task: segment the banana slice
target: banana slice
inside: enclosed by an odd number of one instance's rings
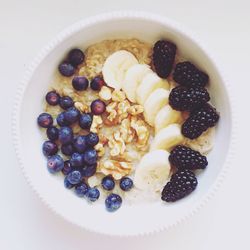
[[[175,110],[169,105],[165,105],[157,114],[155,120],[155,130],[157,134],[159,131],[167,126],[172,123],[179,123],[182,119],[182,117],[181,112]]]
[[[153,126],[154,124],[155,118],[160,109],[167,104],[168,104],[169,91],[162,88],[158,88],[151,93],[147,99],[144,104],[144,116],[149,125]]]
[[[146,154],[142,157],[140,162],[136,169],[134,179],[134,185],[138,188],[144,190],[160,191],[162,188],[166,183],[169,177],[170,173],[170,164],[168,159],[169,155],[168,151],[162,150],[156,150]]]
[[[141,105],[143,105],[151,93],[158,88],[163,88],[168,90],[169,88],[169,82],[168,84],[167,80],[164,80],[157,76],[157,74],[153,72],[151,72],[146,75],[143,78],[141,83],[136,90],[136,101]]]
[[[130,67],[136,64],[138,64],[138,61],[135,56],[131,53],[125,50],[118,50],[120,51],[115,52],[108,57],[104,63],[102,70],[102,75],[103,73],[104,80],[107,84],[109,86],[116,89],[121,89],[122,82],[124,81],[124,78],[127,71]]]
[[[124,81],[122,85],[122,88],[126,95],[128,99],[132,102],[136,102],[136,90],[142,80],[142,78],[150,72],[152,72],[152,71],[148,65],[144,64],[136,64],[132,66],[127,70]]]
[[[178,124],[171,124],[166,127],[160,130],[155,136],[152,142],[150,149],[152,151],[154,150],[161,149],[169,150],[173,147],[183,142],[184,140],[184,138],[181,132],[181,126]]]

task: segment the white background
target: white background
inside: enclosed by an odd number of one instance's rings
[[[0,250],[31,250],[58,249],[63,250],[76,249],[113,249],[126,250],[141,249],[145,250],[178,249],[194,250],[217,249],[250,249],[249,237],[250,209],[250,175],[249,148],[250,114],[249,110],[250,90],[250,65],[249,61],[250,53],[250,1],[210,0],[203,1],[188,0],[156,0],[152,1],[142,0],[106,0],[102,1],[92,0],[42,0],[38,1],[18,0],[0,0],[0,106],[1,110],[0,121],[1,134],[0,151],[1,158],[0,165],[1,170],[0,193]],[[82,18],[105,11],[123,9],[147,10],[161,14],[180,22],[185,25],[199,36],[213,53],[215,58],[224,71],[232,87],[236,101],[235,106],[238,123],[235,157],[231,165],[231,169],[222,187],[214,198],[197,215],[175,228],[152,236],[126,239],[108,237],[84,231],[66,222],[52,213],[36,196],[27,184],[21,173],[16,159],[11,141],[11,112],[15,92],[27,66],[40,49],[60,31],[67,26]]]

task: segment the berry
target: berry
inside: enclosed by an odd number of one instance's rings
[[[105,204],[106,208],[109,212],[113,212],[117,210],[121,207],[122,202],[122,198],[117,194],[111,193],[113,194],[109,194],[105,201]]]
[[[67,179],[70,183],[74,185],[80,183],[82,178],[81,172],[78,170],[74,170],[67,175]]]
[[[85,59],[85,55],[84,54],[81,50],[76,48],[77,49],[73,49],[69,52],[68,56],[68,60],[72,65],[77,66],[82,63],[83,63],[84,59]]]
[[[92,165],[87,165],[83,167],[81,171],[83,176],[86,177],[90,177],[92,176],[96,173],[97,165],[96,163]]]
[[[100,194],[99,190],[96,188],[89,188],[86,194],[86,197],[89,201],[94,202],[99,199]]]
[[[199,87],[187,89],[187,88],[179,86],[173,89],[172,90],[169,97],[169,103],[173,109],[181,111],[190,111],[204,104],[210,100],[210,98],[209,94],[205,88]]]
[[[185,61],[177,64],[173,74],[173,79],[178,83],[181,85],[188,87],[204,87],[208,82],[209,78],[207,74],[199,70],[196,66],[191,63],[187,61]]]
[[[57,120],[57,124],[60,126],[68,126],[71,124],[69,122],[65,120],[65,112],[63,112],[59,114],[56,119]]]
[[[133,187],[133,183],[132,179],[131,179],[128,177],[123,177],[120,181],[120,188],[124,191],[128,191]]]
[[[100,115],[106,111],[106,104],[102,101],[98,99],[96,100],[94,100],[91,104],[91,112],[95,115]]]
[[[206,104],[201,107],[192,111],[188,119],[183,123],[182,128],[182,134],[186,137],[190,139],[194,139],[197,138],[210,127],[213,127],[217,123],[219,119],[219,115],[216,110],[215,108],[208,104]]]
[[[73,169],[71,164],[69,160],[68,160],[64,162],[64,166],[62,170],[62,172],[64,175],[68,175]]]
[[[40,127],[47,128],[53,125],[53,119],[51,115],[47,113],[43,113],[39,115],[37,119],[37,122]]]
[[[202,155],[197,151],[193,150],[192,149],[185,146],[179,145],[178,144],[171,152],[169,158],[170,163],[174,166],[179,169],[187,169],[191,170],[200,169],[205,169],[208,164],[206,157]]]
[[[48,158],[47,165],[48,170],[50,173],[54,173],[58,172],[62,170],[64,166],[64,162],[61,156],[59,155],[53,155]]]
[[[74,140],[74,146],[77,152],[82,153],[86,150],[87,146],[87,141],[86,136],[82,135],[84,136],[77,136]]]
[[[58,68],[59,71],[63,76],[68,77],[72,76],[75,72],[75,69],[73,65],[69,63],[65,62],[64,62],[60,64]]]
[[[59,130],[59,139],[62,144],[68,144],[72,143],[73,139],[73,132],[71,128],[69,127],[61,127]]]
[[[103,189],[110,191],[113,190],[115,186],[115,182],[113,177],[111,176],[105,176],[102,180],[102,184],[101,182]]]
[[[176,51],[176,45],[171,42],[164,40],[160,40],[156,42],[153,49],[153,62],[156,73],[162,78],[167,78],[171,72],[174,63]]]
[[[92,115],[89,113],[84,113],[80,115],[79,120],[79,126],[83,129],[89,129],[91,127],[93,119]]]
[[[64,184],[65,188],[70,189],[74,187],[76,185],[71,184],[68,179],[66,175],[64,179]]]
[[[75,76],[72,81],[72,85],[75,90],[79,91],[86,90],[88,88],[89,82],[87,78],[83,76]]]
[[[58,104],[60,99],[60,95],[55,91],[51,91],[47,93],[45,98],[48,104],[54,106]]]
[[[91,89],[95,91],[99,91],[102,87],[103,85],[104,87],[105,83],[102,77],[96,76],[98,77],[93,78],[90,84]]]
[[[85,182],[82,182],[78,184],[75,186],[75,191],[76,195],[80,197],[84,197],[88,191],[89,187]]]
[[[69,156],[71,156],[75,151],[75,149],[72,144],[65,144],[61,146],[61,151],[64,155]]]
[[[162,195],[161,199],[164,201],[169,202],[173,202],[178,200],[186,196],[196,189],[198,183],[194,173],[189,170],[185,169],[186,170],[179,170],[174,174],[172,176],[170,180],[165,186],[163,190],[161,195]]]
[[[71,97],[67,96],[64,96],[60,98],[59,104],[62,109],[66,110],[74,105],[73,99]]]
[[[92,132],[90,132],[86,137],[86,141],[88,145],[88,146],[92,146],[93,148],[97,143],[98,145],[99,139],[99,138],[97,134]]]
[[[71,162],[72,167],[80,167],[84,166],[84,161],[83,154],[75,153],[73,153],[70,159],[70,164]]]
[[[87,165],[92,165],[96,163],[97,161],[97,153],[95,149],[89,149],[85,151],[83,155],[84,161]]]
[[[67,122],[71,124],[72,124],[77,121],[80,115],[80,114],[79,110],[74,107],[70,107],[72,108],[67,109],[64,114],[65,120]]]
[[[52,141],[56,141],[57,140],[59,135],[59,131],[58,128],[57,128],[53,126],[51,127],[49,127],[46,132],[48,139]]]
[[[44,155],[46,156],[50,156],[54,155],[58,152],[58,148],[57,144],[53,143],[55,142],[50,141],[46,141],[43,143],[42,150]]]

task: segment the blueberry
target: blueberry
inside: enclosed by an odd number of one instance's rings
[[[62,170],[64,166],[64,162],[61,156],[59,155],[53,155],[48,158],[47,165],[48,170],[50,173],[54,173],[58,172]]]
[[[63,112],[59,114],[56,119],[57,120],[57,124],[60,126],[68,126],[71,124],[69,122],[65,120],[65,112]]]
[[[72,124],[77,121],[80,115],[80,114],[79,110],[74,107],[72,107],[68,109],[64,112],[65,120],[65,121],[71,124]]]
[[[89,201],[94,202],[99,199],[100,194],[99,190],[96,188],[89,188],[86,194],[86,197]]]
[[[71,164],[69,160],[68,160],[64,162],[64,166],[62,170],[62,172],[64,175],[68,175],[73,169]]]
[[[63,154],[67,156],[71,156],[75,151],[75,150],[72,144],[65,144],[67,145],[62,145],[61,147],[61,151]]]
[[[92,165],[87,165],[83,167],[81,171],[83,176],[85,177],[89,177],[94,175],[96,173],[97,165],[96,163]]]
[[[72,81],[72,85],[75,90],[79,91],[86,90],[88,88],[89,82],[87,78],[83,76],[75,76]]]
[[[84,161],[87,165],[92,165],[96,163],[97,161],[97,153],[95,149],[87,149],[84,153],[83,155]]]
[[[55,142],[50,141],[46,141],[43,143],[42,150],[44,155],[46,156],[50,156],[54,155],[58,152],[58,148],[57,144],[53,143]]]
[[[78,170],[74,170],[67,175],[67,179],[70,183],[74,185],[80,183],[82,178],[81,172]]]
[[[51,127],[49,127],[46,132],[48,139],[52,141],[56,141],[57,140],[59,135],[59,131],[58,128],[57,128],[53,126]]]
[[[60,98],[59,104],[62,109],[66,110],[74,105],[73,99],[71,97],[67,96],[64,96]]]
[[[53,106],[57,105],[58,104],[60,99],[60,95],[55,91],[51,91],[47,93],[45,98],[48,104],[52,105]]]
[[[82,135],[84,136],[77,136],[74,140],[74,146],[77,152],[82,153],[86,150],[87,146],[86,140],[86,136]]]
[[[95,115],[100,115],[105,112],[106,108],[106,104],[102,101],[98,99],[96,100],[94,100],[91,104],[91,112]]]
[[[72,76],[75,72],[75,69],[73,65],[69,63],[65,62],[64,62],[60,64],[58,68],[59,72],[64,76],[68,77]]]
[[[73,140],[73,132],[71,128],[69,127],[61,127],[59,130],[59,139],[62,144],[70,144]]]
[[[67,58],[70,63],[75,66],[77,66],[82,63],[83,63],[85,56],[83,52],[79,49],[75,48],[77,49],[73,49],[69,52],[68,57],[69,58]]]
[[[98,145],[99,139],[99,138],[97,134],[92,132],[90,132],[86,137],[86,141],[88,145],[88,146],[92,146],[93,148],[97,143]]]
[[[108,196],[105,201],[105,204],[106,208],[109,212],[113,212],[117,210],[121,207],[122,202],[122,198],[117,194],[111,193],[113,194],[108,195]]]
[[[66,175],[64,179],[64,184],[65,188],[70,189],[74,187],[74,185],[70,183]]]
[[[97,91],[99,91],[102,87],[103,85],[104,87],[105,83],[102,77],[96,76],[98,77],[93,78],[90,84],[91,89]]]
[[[80,115],[79,120],[79,126],[83,129],[89,129],[91,127],[93,119],[92,115],[89,113],[84,113]]]
[[[89,188],[89,186],[84,182],[82,182],[78,184],[75,186],[75,191],[76,195],[80,197],[84,197],[86,194]]]
[[[128,177],[123,177],[120,181],[120,188],[124,191],[128,191],[133,187],[133,183],[132,179],[131,179]]]
[[[104,189],[109,191],[114,189],[115,185],[115,182],[113,177],[111,176],[105,176],[102,180],[102,184],[101,182],[103,189]]]
[[[37,122],[40,127],[47,128],[53,125],[53,119],[51,115],[47,113],[42,113],[38,116],[37,121]]]
[[[83,154],[77,153],[73,153],[70,159],[70,164],[71,162],[72,167],[80,167],[84,166],[84,159]]]

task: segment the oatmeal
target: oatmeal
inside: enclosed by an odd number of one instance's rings
[[[108,211],[116,211],[126,199],[129,203],[152,201],[159,199],[168,202],[173,202],[186,196],[197,188],[196,169],[205,169],[208,163],[205,154],[213,148],[214,127],[218,121],[219,115],[213,106],[209,104],[210,96],[205,87],[209,79],[207,74],[201,71],[193,64],[180,58],[175,44],[165,40],[161,40],[152,45],[136,39],[118,39],[116,40],[105,40],[90,46],[84,52],[79,49],[74,49],[70,51],[67,57],[59,67],[49,91],[46,96],[45,112],[38,117],[38,124],[47,130],[48,141],[43,144],[43,154],[48,157],[47,165],[49,172],[54,173],[61,171],[65,175],[64,184],[67,189],[75,188],[77,196],[85,198],[92,202],[98,200],[105,199],[105,204]]]

